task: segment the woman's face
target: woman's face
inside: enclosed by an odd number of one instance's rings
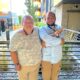
[[[54,23],[55,23],[56,18],[54,17],[56,16],[50,13],[48,15],[47,13],[46,22],[46,23],[50,25]]]

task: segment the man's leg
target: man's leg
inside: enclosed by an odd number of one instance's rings
[[[58,76],[60,71],[61,66],[61,62],[57,62],[59,63],[53,64],[52,68],[51,72],[52,70],[51,79],[52,80],[58,80]]]
[[[18,74],[19,80],[37,80],[38,76],[39,69],[40,67],[40,63],[37,64],[32,66],[28,66],[22,67],[22,68],[19,72],[18,70]]]
[[[27,70],[26,72],[27,68],[28,67],[22,67],[20,71],[18,71],[18,74],[19,80],[26,80],[27,76],[26,75]]]
[[[52,66],[50,62],[44,61],[42,61],[42,74],[43,80],[50,80],[51,78],[51,66]]]
[[[38,76],[40,65],[40,63],[32,67],[32,71],[30,71],[29,80],[38,80]]]

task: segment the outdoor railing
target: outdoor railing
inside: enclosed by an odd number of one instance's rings
[[[79,80],[80,78],[80,42],[78,41],[76,42],[65,42],[64,46],[63,47],[63,56],[61,70],[59,76],[59,80]],[[10,52],[7,45],[8,43],[7,42],[3,42],[4,44],[1,43],[0,46],[0,80],[18,80],[17,71],[16,73],[15,67],[12,61],[10,54]],[[42,80],[41,74],[41,70],[39,73],[39,80]]]
[[[80,41],[75,42],[77,41],[72,41],[70,42],[65,42],[64,46],[63,47],[63,53],[62,66],[61,71],[59,76],[59,80],[79,80],[80,78]]]

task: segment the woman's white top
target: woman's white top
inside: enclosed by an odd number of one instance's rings
[[[54,32],[54,30],[47,26],[43,26],[45,27],[40,28],[39,32],[40,30],[40,37],[44,42],[45,40],[46,47],[44,48],[42,48],[42,60],[44,61],[48,61],[52,63],[53,64],[58,63],[62,58],[62,46],[60,45],[61,41],[62,36],[63,38],[62,33],[59,37],[53,36],[52,36]],[[61,28],[61,27],[57,25],[56,24],[56,28],[55,26],[56,30],[62,29]]]

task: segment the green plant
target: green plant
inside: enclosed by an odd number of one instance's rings
[[[47,25],[42,22],[35,22],[35,26],[41,27]]]
[[[66,45],[66,47],[64,44],[63,49],[63,53],[62,66],[62,70],[67,71],[73,70],[73,65],[75,61],[70,55],[69,57],[69,51],[68,53],[69,48],[70,47]]]
[[[19,22],[20,25],[22,21],[22,16],[18,16]]]
[[[33,0],[25,0],[25,5],[27,8],[26,12],[27,12],[32,16],[33,16],[34,21],[37,22],[38,20],[37,16],[35,15],[36,7],[34,7],[34,5],[32,1]]]

